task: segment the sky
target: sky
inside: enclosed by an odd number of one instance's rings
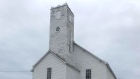
[[[74,39],[76,43],[85,48],[92,53],[102,59],[109,63],[113,71],[118,79],[140,79],[140,0],[0,0],[0,79],[32,79],[32,74],[31,70],[33,65],[48,51],[49,44],[49,38],[50,16],[50,7],[60,5],[67,2],[67,3],[71,9],[75,16],[74,21],[75,19],[74,30]]]

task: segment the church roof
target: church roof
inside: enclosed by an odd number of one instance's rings
[[[49,53],[51,53],[56,57],[59,59],[65,64],[78,71],[79,73],[80,71],[80,70],[74,66],[69,63],[70,62],[67,62],[62,58],[60,56],[49,50],[46,54],[45,52],[45,56],[44,54],[33,66],[33,70],[32,68],[31,72],[34,70],[35,66],[39,64],[39,62],[45,58]],[[77,46],[85,51],[95,58],[99,60],[104,63],[109,70],[115,78],[116,79],[117,79],[114,73],[108,63],[105,61],[96,56],[82,47],[76,43],[74,41],[75,46],[76,44]]]
[[[34,69],[39,63],[41,61],[50,53],[51,53],[56,57],[62,61],[63,63],[76,70],[79,72],[81,71],[69,63],[67,62],[62,58],[60,56],[49,50],[49,51],[44,54],[33,66],[33,70],[32,68],[31,73]]]

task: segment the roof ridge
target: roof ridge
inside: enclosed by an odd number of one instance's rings
[[[75,44],[85,51],[86,51],[93,56],[100,60],[106,64],[107,64],[107,62],[98,57],[87,50],[76,43],[74,41],[74,45]]]
[[[65,64],[73,68],[79,72],[81,71],[74,66],[68,62],[66,61],[58,55],[51,51],[50,52],[52,53],[62,60],[65,61]]]

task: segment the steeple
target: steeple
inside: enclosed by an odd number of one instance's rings
[[[62,5],[58,5],[57,7],[53,7],[51,8],[50,19],[50,35],[49,46],[49,50],[50,50],[57,54],[62,58],[65,59],[67,58],[69,54],[73,53],[73,49],[74,33],[74,15],[66,3]]]

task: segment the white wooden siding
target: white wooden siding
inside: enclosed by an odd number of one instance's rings
[[[67,39],[67,34],[66,36],[67,28],[66,30],[67,24],[66,20],[67,22],[67,7],[66,6],[62,6],[62,7],[51,9],[51,13],[50,26],[50,35],[49,46],[49,50],[50,50],[58,54],[59,54],[59,56],[63,57],[61,58],[66,58],[66,52],[68,52]],[[61,18],[56,20],[55,18],[55,14],[57,11],[61,11],[61,15],[64,15],[62,16],[61,17]],[[60,30],[58,33],[56,30],[57,27],[61,28],[60,29]]]
[[[85,73],[86,69],[91,69],[92,75],[92,79],[106,79],[106,66],[103,62],[99,62],[101,61],[91,55],[87,52],[85,51],[81,48],[76,45],[74,45],[74,50],[73,57],[74,61],[73,61],[76,67],[79,68],[80,72],[80,78],[78,79],[86,79],[86,71]]]
[[[33,75],[33,79],[47,79],[47,68],[50,67],[52,68],[52,79],[66,79],[66,65],[60,60],[51,53],[49,53],[44,59],[40,61],[38,65],[34,68]]]
[[[108,68],[106,68],[106,72],[107,76],[106,74],[107,78],[108,79],[115,79],[111,72],[110,72]]]
[[[79,79],[80,72],[79,72],[76,70],[68,66],[66,68],[66,79]]]
[[[69,55],[71,49],[71,53],[72,51],[72,45],[73,47],[72,43],[73,45],[72,41],[73,43],[74,28],[73,30],[74,24],[69,22],[68,17],[69,17],[69,13],[71,13],[72,17],[74,18],[74,16],[72,14],[71,9],[70,11],[67,5],[62,5],[61,7],[57,8],[55,8],[51,9],[51,13],[50,24],[50,37],[49,46],[49,50],[53,51],[54,52],[60,56],[62,58],[66,60],[68,55]],[[58,10],[61,14],[62,15],[58,16],[62,18],[56,19],[55,20],[55,15]],[[56,31],[57,26],[58,27],[60,28],[60,31]],[[73,19],[71,19],[73,20],[75,19]]]

